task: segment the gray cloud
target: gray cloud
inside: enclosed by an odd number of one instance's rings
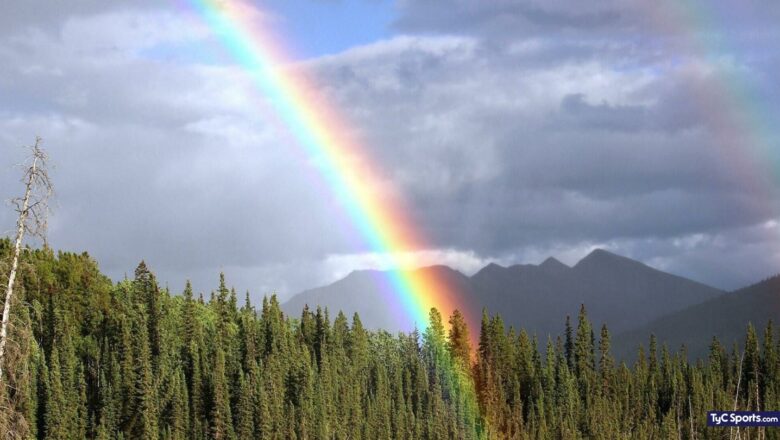
[[[106,58],[102,45],[85,42],[81,37],[68,37],[68,23],[61,24],[64,31],[55,37],[25,29],[0,45],[4,57],[1,94],[9,97],[0,103],[0,139],[4,150],[14,151],[13,156],[3,155],[3,166],[19,161],[22,151],[16,147],[30,142],[36,134],[43,136],[57,170],[52,173],[59,193],[51,230],[51,243],[61,248],[89,250],[112,276],[121,277],[145,257],[161,274],[161,278],[179,284],[189,277],[205,288],[212,286],[219,269],[233,270],[241,288],[266,289],[264,267],[286,262],[310,266],[318,259],[343,249],[342,214],[333,208],[333,195],[311,188],[321,184],[311,166],[302,166],[299,154],[291,151],[289,136],[283,135],[263,99],[247,93],[249,79],[235,67],[173,64],[144,57],[138,48],[178,41],[187,20],[177,22],[168,13],[108,11],[75,18],[97,33],[95,41],[114,40],[117,51]],[[160,20],[168,27],[140,46],[133,32],[122,33],[125,23],[131,28],[142,22],[140,32],[160,26]],[[11,169],[2,195],[10,199],[16,187]],[[9,230],[13,223],[11,212],[2,212],[2,228]],[[291,283],[297,288],[320,280],[299,275],[302,281]],[[37,35],[37,40],[18,44],[21,35]],[[101,24],[115,20],[114,28]]]
[[[635,252],[633,243],[667,243],[666,252],[688,235],[726,236],[776,218],[777,193],[761,182],[770,171],[757,162],[749,128],[733,126],[731,101],[718,73],[692,59],[678,66],[652,63],[628,69],[613,66],[609,56],[602,63],[566,57],[551,65],[549,60],[539,64],[536,49],[545,45],[532,42],[519,52],[486,50],[482,40],[469,37],[419,38],[376,48],[387,57],[362,51],[340,56],[337,63],[326,62],[323,75],[342,89],[335,97],[351,104],[353,116],[370,135],[370,142],[384,163],[393,164],[397,181],[405,183],[405,193],[414,200],[415,215],[438,245],[455,246],[498,258],[526,255],[521,249],[559,249],[561,243],[607,243],[617,240],[624,250],[653,261],[651,253]],[[732,269],[701,277],[732,288],[774,266],[777,237],[771,237],[771,245],[745,253],[734,238],[726,240],[750,270]],[[679,258],[674,259],[679,268],[692,268]],[[707,251],[727,255],[711,248],[696,255],[700,259]],[[728,256],[712,267],[725,266]],[[703,274],[700,265],[691,275]]]
[[[774,32],[771,25],[780,14],[780,8],[776,2],[765,0],[738,1],[734,0],[718,0],[709,2],[705,5],[685,4],[664,0],[650,3],[638,0],[599,0],[585,3],[568,0],[541,1],[537,0],[488,0],[477,2],[469,0],[398,0],[399,15],[394,25],[401,30],[413,32],[439,32],[478,35],[507,40],[541,34],[551,38],[562,39],[573,36],[599,38],[602,44],[621,44],[616,36],[629,37],[634,41],[648,38],[663,40],[679,37],[681,33],[692,31],[706,33],[712,30],[703,27],[705,23],[718,26],[732,38],[763,39]]]
[[[589,30],[615,26],[625,21],[615,4],[609,1],[593,2],[586,4],[574,2],[554,2],[491,0],[482,2],[473,2],[466,0],[441,0],[405,1],[400,2],[401,15],[397,22],[397,26],[405,30],[435,30],[451,32],[481,32],[496,36],[507,33],[516,34],[526,34],[544,28],[550,28],[556,31]]]
[[[761,52],[775,31],[766,18],[736,17],[737,24],[755,23],[754,50],[706,63],[697,53],[650,49],[677,31],[660,29],[639,13],[639,4],[606,1],[587,7],[576,2],[440,2],[400,2],[399,30],[412,33],[294,66],[311,73],[333,106],[341,112],[387,180],[404,195],[411,218],[427,236],[437,256],[469,270],[484,261],[533,261],[552,253],[572,262],[595,246],[605,246],[675,272],[726,287],[737,287],[774,272],[778,258],[777,197],[772,171],[747,143],[752,142],[724,80],[736,72],[767,98],[759,101],[770,114],[777,114],[776,58]],[[113,277],[122,277],[143,257],[175,291],[189,278],[204,292],[212,288],[221,269],[241,291],[290,293],[328,281],[361,264],[371,264],[368,250],[312,160],[300,149],[240,67],[214,61],[214,40],[192,17],[156,6],[106,7],[104,2],[85,2],[67,10],[49,9],[38,16],[24,5],[4,18],[8,25],[0,35],[0,169],[0,197],[10,198],[20,189],[11,165],[22,158],[21,146],[40,133],[51,153],[58,196],[50,234],[53,246],[90,252]],[[0,231],[10,231],[14,218],[8,208],[0,212]],[[170,58],[158,54],[170,46],[186,54]]]

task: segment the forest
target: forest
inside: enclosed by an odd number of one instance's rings
[[[590,323],[584,306],[576,318],[561,317],[561,336],[540,340],[522,329],[506,328],[501,317],[484,310],[480,329],[469,329],[459,312],[445,318],[432,308],[428,328],[397,334],[365,329],[358,316],[306,306],[297,317],[284,315],[275,296],[264,298],[261,304],[251,304],[248,293],[239,295],[221,275],[217,290],[206,295],[194,292],[189,283],[182,293],[160,287],[152,271],[141,261],[132,277],[115,283],[102,274],[89,254],[57,252],[45,247],[23,251],[0,398],[0,438],[41,439],[564,439],[599,438],[663,439],[780,438],[777,428],[708,428],[705,412],[716,409],[780,409],[780,341],[770,322],[747,326],[742,344],[727,346],[713,338],[707,359],[688,359],[685,348],[660,346],[650,334],[646,346],[638,346],[635,358],[623,361],[611,355],[609,329]],[[3,275],[13,243],[5,238],[0,243]]]

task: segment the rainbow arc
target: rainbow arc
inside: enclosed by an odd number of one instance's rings
[[[302,71],[281,67],[291,65],[288,53],[267,29],[257,8],[243,1],[189,0],[234,57],[251,77],[258,90],[272,105],[278,118],[286,127],[306,156],[312,159],[329,189],[338,198],[354,227],[371,252],[383,257],[382,267],[397,268],[388,272],[387,300],[400,322],[410,322],[420,329],[427,327],[429,308],[437,307],[445,317],[456,308],[461,310],[476,335],[476,314],[458,289],[432,270],[403,270],[414,266],[413,252],[428,249],[425,238],[411,221],[401,201],[387,190],[386,181],[361,143],[347,135],[352,132],[346,119],[332,107]],[[723,75],[711,95],[720,96],[723,105],[717,116],[722,138],[729,140],[734,152],[732,161],[744,176],[745,185],[776,195],[777,183],[768,167],[775,167],[780,161],[777,130],[769,122],[774,114],[752,95],[747,81]],[[671,29],[683,36],[680,51],[709,60],[729,41],[728,35],[719,31],[717,21],[718,5],[693,0],[663,1],[641,5],[638,12],[647,14],[658,28],[667,31]]]
[[[364,147],[345,133],[351,133],[345,118],[332,108],[302,72],[281,67],[291,64],[287,52],[261,24],[263,19],[254,7],[241,1],[220,2],[207,0],[192,1],[200,14],[231,53],[251,77],[258,89],[269,102],[298,145],[317,165],[320,173],[330,190],[335,195],[368,248],[383,259],[381,266],[392,269],[387,271],[389,288],[385,299],[401,323],[409,323],[421,330],[427,327],[429,310],[435,306],[446,318],[455,308],[460,309],[471,326],[476,324],[458,289],[435,270],[410,270],[419,266],[414,260],[415,252],[429,248],[417,228],[409,219],[400,200],[392,194],[377,167],[373,164]]]

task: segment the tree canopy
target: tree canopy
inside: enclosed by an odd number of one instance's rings
[[[562,321],[562,336],[541,341],[521,329],[506,328],[501,317],[484,312],[480,329],[469,329],[459,311],[446,318],[432,308],[429,328],[406,334],[366,330],[356,314],[349,318],[339,311],[304,308],[299,316],[284,316],[274,295],[255,306],[246,298],[241,306],[223,275],[209,302],[196,297],[189,283],[180,295],[159,286],[151,270],[141,261],[132,278],[115,284],[102,274],[89,255],[28,249],[23,255],[16,315],[10,337],[16,350],[5,362],[15,380],[1,391],[4,404],[0,417],[1,438],[62,439],[431,439],[722,438],[726,430],[706,427],[706,410],[734,408],[745,410],[780,408],[780,347],[771,322],[761,331],[748,326],[744,347],[728,349],[713,338],[709,359],[690,361],[683,349],[674,352],[650,338],[647,350],[639,346],[636,360],[629,365],[612,358],[608,326],[593,326],[583,306],[576,322]],[[0,239],[0,255],[10,254],[11,241]],[[478,330],[478,347],[471,347],[469,333]],[[778,438],[778,433],[766,430],[766,438]]]

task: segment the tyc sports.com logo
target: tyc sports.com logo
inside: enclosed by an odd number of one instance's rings
[[[765,412],[753,411],[709,411],[707,417],[707,425],[713,427],[747,427],[770,426],[780,426],[780,411]]]

